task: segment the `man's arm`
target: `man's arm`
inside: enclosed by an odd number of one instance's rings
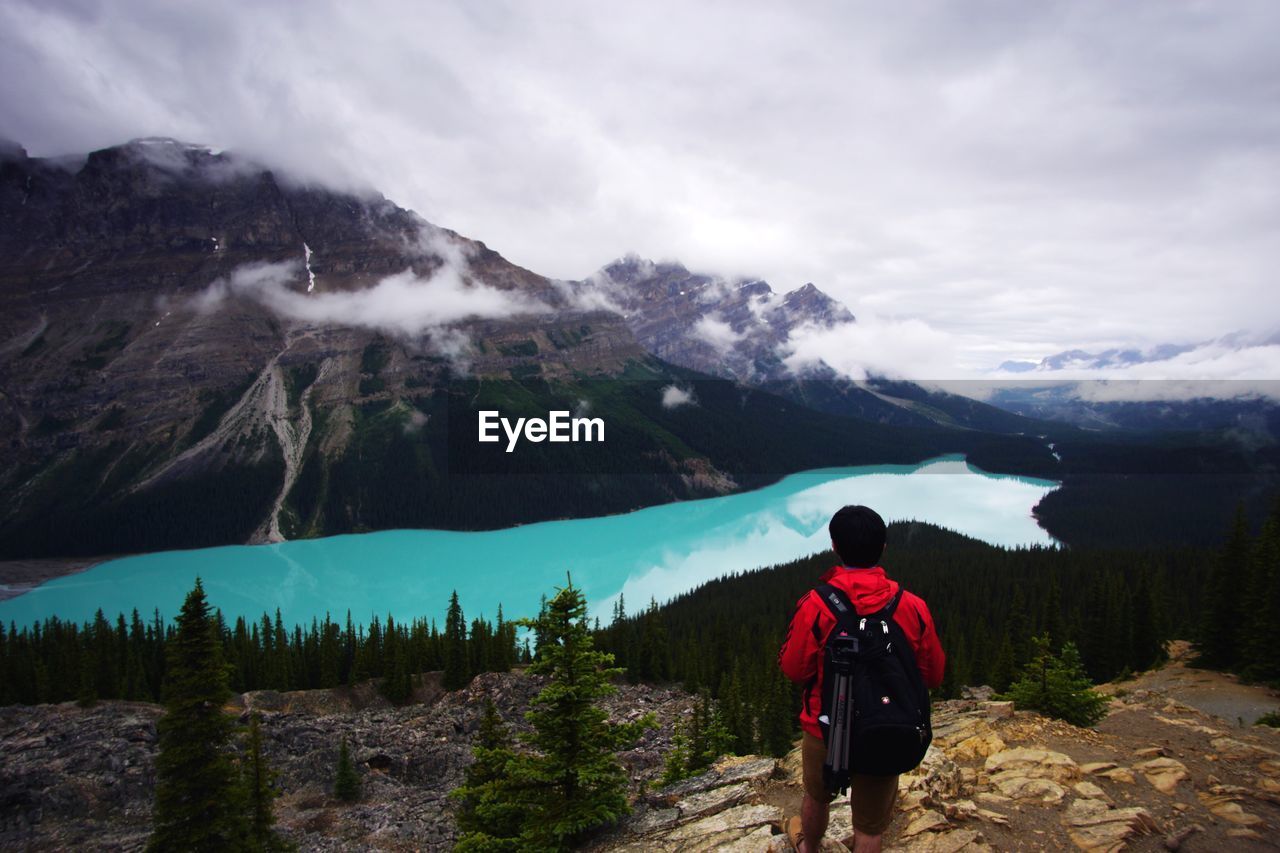
[[[820,613],[814,602],[811,590],[798,601],[785,639],[778,656],[779,665],[784,675],[793,682],[804,682],[816,675],[822,639],[821,634]]]

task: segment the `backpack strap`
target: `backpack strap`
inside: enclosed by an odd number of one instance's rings
[[[815,591],[822,602],[837,620],[833,632],[842,628],[850,634],[856,627],[859,616],[846,594],[840,589],[829,583],[824,583],[815,587]]]
[[[883,620],[887,622],[891,619],[902,597],[904,590],[901,586],[889,602],[877,612],[860,616],[846,594],[840,589],[829,583],[823,583],[814,588],[820,599],[836,619],[838,628],[843,627],[847,630],[852,630],[860,618]]]

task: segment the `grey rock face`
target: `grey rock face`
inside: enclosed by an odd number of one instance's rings
[[[762,382],[788,375],[777,351],[796,330],[808,325],[824,328],[855,320],[845,307],[810,283],[784,294],[775,293],[767,282],[756,280],[733,280],[691,272],[678,263],[654,263],[631,255],[605,267],[591,279],[577,286],[589,292],[600,292],[623,310],[629,327],[645,349],[663,359],[698,371],[743,381]]]
[[[304,850],[380,850],[389,847],[450,850],[455,834],[449,791],[461,783],[486,699],[492,699],[504,720],[518,732],[527,728],[522,716],[542,682],[520,673],[480,675],[464,690],[443,694],[428,690],[432,703],[392,708],[371,689],[247,694],[235,700],[230,710],[252,708],[261,713],[265,755],[279,775],[276,814],[280,830]],[[148,836],[155,779],[156,723],[164,711],[160,706],[110,701],[86,710],[72,704],[0,708],[0,849],[141,849]],[[669,747],[673,721],[688,711],[692,700],[680,691],[643,686],[623,686],[604,705],[615,721],[653,710],[661,724],[623,757],[637,792],[660,773],[664,753]],[[340,746],[345,738],[362,781],[363,798],[349,806],[332,799],[331,788]]]

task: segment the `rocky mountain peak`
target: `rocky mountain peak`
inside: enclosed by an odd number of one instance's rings
[[[796,330],[806,326],[826,327],[855,320],[847,308],[811,283],[779,295],[766,280],[749,278],[729,278],[715,274],[694,272],[675,261],[654,262],[632,254],[616,260],[576,287],[583,292],[601,291],[624,314],[629,328],[647,350],[670,362],[711,374],[748,382],[776,380],[786,373],[778,350]]]

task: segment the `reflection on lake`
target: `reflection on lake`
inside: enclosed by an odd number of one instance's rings
[[[586,593],[594,611],[606,620],[620,592],[633,612],[653,598],[660,602],[723,574],[784,562],[829,548],[826,523],[838,507],[856,502],[874,507],[887,520],[925,520],[1001,546],[1053,545],[1030,511],[1057,484],[1051,481],[984,474],[953,455],[913,466],[868,466],[805,471],[753,492],[652,507],[621,515],[540,523],[486,532],[401,530],[256,546],[234,546],[126,557],[49,583],[0,604],[0,620],[25,625],[52,615],[79,621],[89,620],[100,606],[109,619],[137,608],[145,620],[155,608],[171,619],[197,575],[230,623],[239,615],[252,619],[280,608],[286,626],[323,618],[326,611],[341,622],[349,609],[358,624],[391,613],[396,619],[435,618],[441,625],[451,590],[457,590],[467,618],[494,618],[500,602],[508,618],[536,613],[540,596],[564,584],[567,571]]]

